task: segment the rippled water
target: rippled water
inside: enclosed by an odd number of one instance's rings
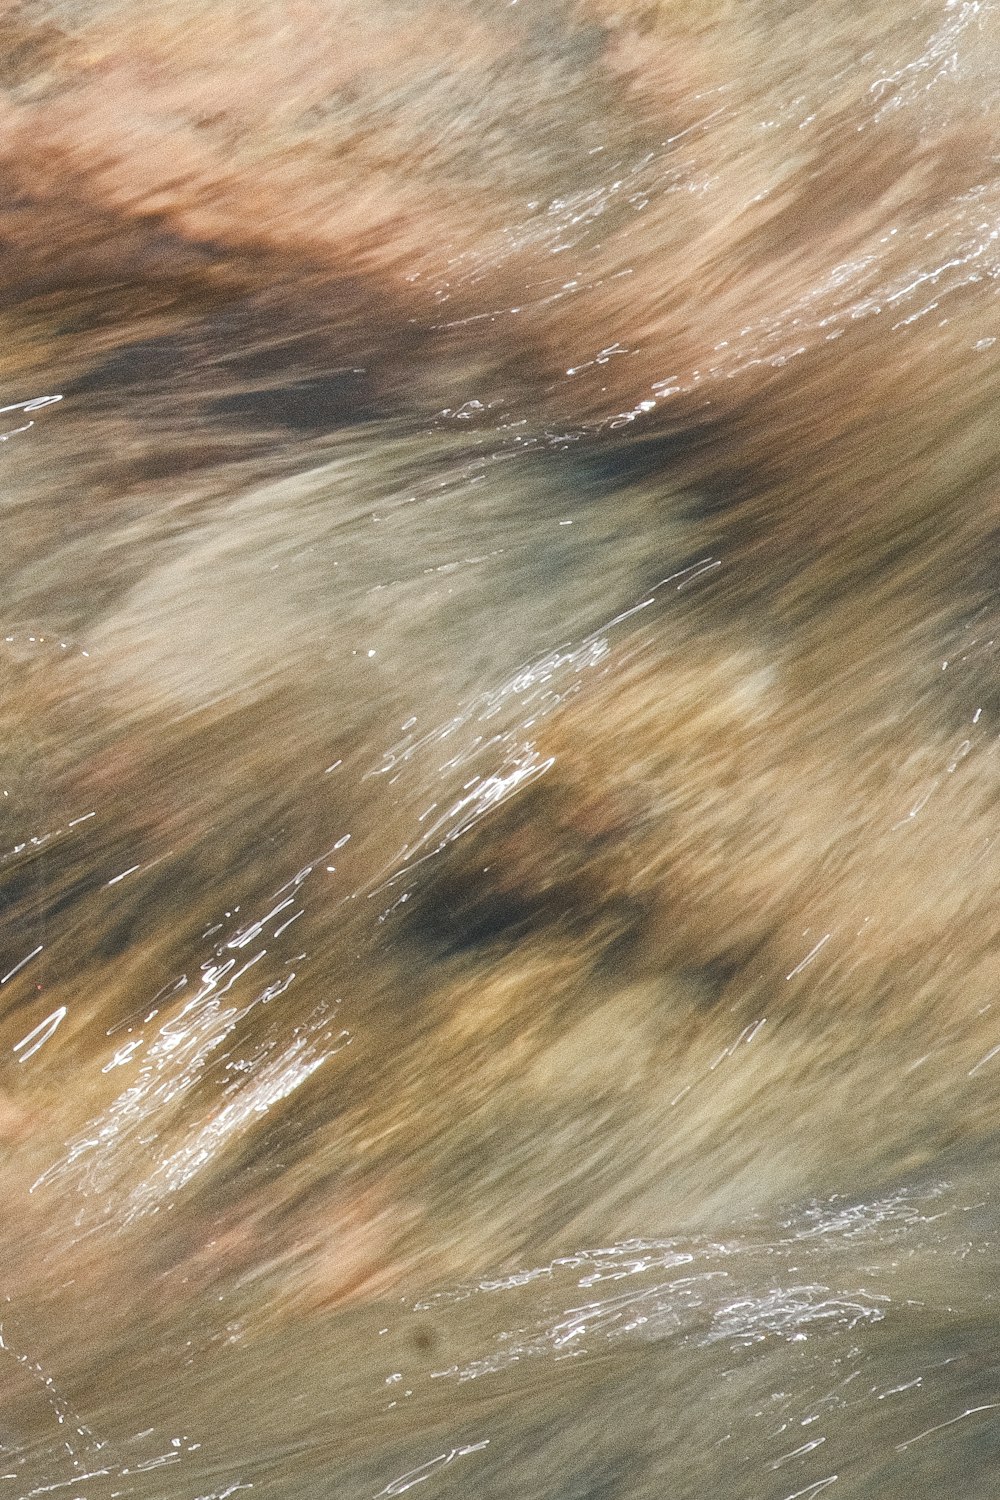
[[[996,10],[985,0],[860,11],[850,4],[402,6],[51,2],[0,8],[0,322],[5,338],[0,656],[0,1495],[78,1500],[429,1495],[584,1500],[994,1497],[1000,1452],[997,945],[996,304],[1000,226]]]
[[[427,1481],[440,1493],[555,1495],[656,1494],[664,1482],[740,1495],[800,1495],[838,1484],[843,1494],[931,1492],[945,1483],[989,1495],[996,1455],[996,1347],[988,1312],[996,1267],[991,1208],[959,1189],[937,1186],[876,1203],[819,1205],[767,1236],[756,1226],[739,1239],[636,1240],[559,1257],[547,1265],[446,1288],[418,1300],[393,1298],[350,1316],[252,1337],[241,1329],[154,1325],[114,1353],[114,1380],[105,1367],[88,1417],[4,1330],[4,1347],[19,1367],[18,1417],[33,1424],[34,1442],[10,1448],[11,1481],[33,1496],[68,1489],[89,1494],[223,1493],[252,1488],[283,1493],[398,1494]]]

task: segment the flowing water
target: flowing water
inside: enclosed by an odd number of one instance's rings
[[[585,1500],[995,1497],[1000,1467],[998,942],[1000,739],[996,378],[1000,361],[1000,18],[989,0],[884,5],[574,0],[356,6],[349,0],[26,0],[0,5],[0,470],[0,1498],[122,1500],[421,1496]]]

